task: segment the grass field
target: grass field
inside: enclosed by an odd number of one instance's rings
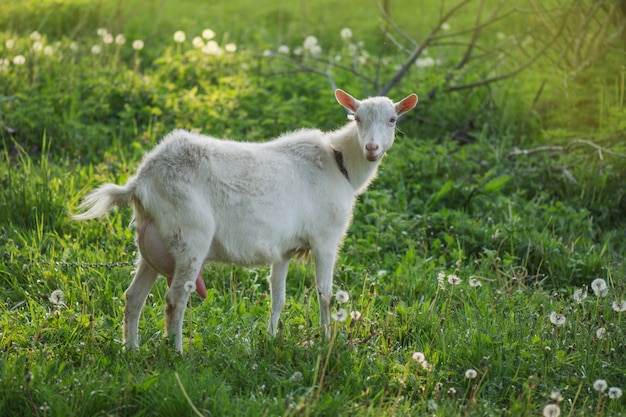
[[[531,1],[508,5],[513,12],[480,32],[480,58],[461,68],[454,68],[471,38],[475,12],[495,10],[497,1],[470,1],[436,33],[464,32],[433,44],[389,94],[395,100],[415,91],[421,102],[399,127],[397,142],[383,161],[377,180],[359,200],[335,270],[335,290],[348,292],[349,300],[335,303],[331,339],[321,337],[312,261],[292,262],[289,273],[286,305],[278,338],[268,339],[265,329],[269,316],[268,267],[244,268],[225,265],[206,266],[207,300],[193,295],[187,308],[183,355],[163,337],[165,280],[158,280],[142,313],[139,351],[123,352],[121,329],[125,290],[130,282],[136,252],[129,208],[118,209],[100,221],[76,223],[68,217],[88,190],[104,182],[122,183],[134,172],[143,155],[169,130],[178,127],[238,140],[261,141],[300,127],[336,128],[345,122],[345,111],[334,102],[329,79],[356,96],[366,96],[393,77],[408,57],[399,44],[411,45],[397,30],[393,42],[382,30],[392,30],[374,2],[362,4],[321,0],[290,2],[240,0],[211,2],[171,1],[8,0],[0,10],[0,180],[0,416],[284,415],[443,416],[626,416],[626,307],[625,140],[623,47],[571,69],[594,38],[577,38],[581,46],[571,56],[549,48],[522,73],[474,88],[454,89],[511,71],[537,53],[555,30],[530,36],[558,21],[554,9],[534,9]],[[453,2],[390,0],[384,4],[405,35],[422,42]],[[555,45],[565,48],[576,33],[565,29]],[[586,16],[573,8],[569,22]],[[174,39],[176,30],[185,33],[182,43]]]

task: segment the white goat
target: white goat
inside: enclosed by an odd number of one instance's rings
[[[125,347],[138,348],[138,321],[147,296],[159,274],[167,276],[170,287],[166,294],[165,323],[166,333],[173,337],[177,351],[182,351],[182,322],[187,300],[194,286],[201,296],[207,295],[200,271],[206,262],[220,262],[244,265],[271,264],[269,280],[271,296],[271,314],[268,326],[269,334],[276,335],[280,314],[285,304],[286,278],[291,257],[310,250],[314,256],[321,325],[329,331],[333,271],[338,249],[350,222],[355,199],[370,183],[384,154],[393,144],[397,117],[414,107],[418,99],[415,93],[396,103],[385,97],[374,97],[360,101],[341,90],[336,90],[335,95],[338,102],[355,115],[353,120],[339,130],[327,133],[311,129],[298,130],[266,143],[243,143],[217,139],[181,130],[173,131],[145,156],[136,174],[123,186],[104,184],[86,196],[79,208],[85,212],[72,216],[78,220],[95,218],[103,215],[114,206],[133,205],[139,251],[136,274],[126,293],[123,334]]]

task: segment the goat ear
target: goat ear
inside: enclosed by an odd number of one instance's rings
[[[396,103],[395,104],[396,111],[398,115],[400,115],[414,108],[416,105],[418,101],[418,96],[415,94],[411,94],[402,100]]]
[[[335,92],[335,96],[338,102],[343,106],[350,111],[354,113],[358,108],[360,104],[360,101],[350,95],[341,89],[337,89]]]

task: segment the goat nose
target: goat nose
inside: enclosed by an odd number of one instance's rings
[[[367,151],[373,152],[378,150],[379,148],[378,144],[368,143],[365,147]]]

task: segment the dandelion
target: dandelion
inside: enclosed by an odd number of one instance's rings
[[[556,326],[561,326],[565,324],[566,319],[565,315],[557,313],[554,311],[552,311],[549,317],[552,324]]]
[[[101,46],[99,45],[93,45],[91,49],[91,53],[95,55],[97,55],[101,53]]]
[[[123,34],[117,34],[114,40],[117,45],[122,45],[124,44],[126,40]]]
[[[608,293],[608,288],[605,280],[601,278],[597,278],[592,281],[591,285],[592,289],[593,290],[595,295],[599,297],[604,297],[609,294]]]
[[[7,71],[10,64],[10,62],[8,59],[4,58],[5,59],[0,59],[0,71],[5,72],[3,71]]]
[[[74,52],[78,50],[78,44],[75,42],[71,42],[69,46],[69,49]]]
[[[196,290],[196,283],[193,281],[187,281],[184,285],[185,292],[186,291],[190,293]]]
[[[608,391],[608,397],[611,399],[617,399],[621,397],[622,395],[622,390],[618,387],[610,387]]]
[[[555,391],[551,391],[550,398],[558,403],[559,401],[560,403],[563,399],[563,398],[562,394],[558,391],[554,390]]]
[[[316,37],[314,36],[307,36],[303,44],[304,49],[306,49],[311,50],[317,43],[318,42]]]
[[[558,417],[560,414],[560,409],[558,405],[556,404],[549,404],[544,407],[543,412],[543,416],[546,417]]]
[[[587,292],[586,288],[584,289],[579,289],[574,292],[572,296],[574,300],[577,304],[581,304],[587,297]]]
[[[173,36],[174,41],[178,43],[182,43],[186,40],[186,36],[184,32],[182,31],[176,31]]]
[[[446,22],[442,23],[440,27],[442,31],[448,31],[450,28],[450,24]]]
[[[335,298],[338,303],[344,303],[348,301],[349,301],[349,293],[343,290],[338,290],[335,295]]]
[[[290,378],[291,381],[293,381],[297,382],[302,380],[303,376],[303,375],[301,372],[297,371],[295,371]]]
[[[293,52],[294,55],[299,56],[303,54],[303,48],[300,46],[299,46],[295,48]]]
[[[41,42],[37,41],[33,43],[32,48],[34,51],[38,52],[42,50],[43,48],[43,44]]]
[[[446,275],[443,271],[439,271],[437,276],[438,286],[440,288],[444,288],[444,280],[446,276]]]
[[[141,50],[144,46],[144,42],[141,40],[134,40],[132,43],[132,48],[137,51]]]
[[[465,371],[465,378],[469,379],[473,379],[477,377],[477,371],[473,369],[469,369]]]
[[[49,300],[52,304],[57,305],[62,305],[64,302],[64,293],[62,290],[58,289],[53,291],[52,292],[49,297]]]
[[[607,388],[608,386],[606,380],[602,379],[598,379],[593,383],[593,387],[596,391],[600,392],[604,392]]]
[[[341,38],[345,41],[347,41],[352,38],[353,35],[351,29],[347,28],[343,28],[340,33],[341,34]]]
[[[49,45],[44,47],[43,51],[45,55],[50,56],[52,55],[54,51],[52,46]]]
[[[435,60],[431,57],[428,57],[424,58],[419,58],[415,61],[415,65],[419,68],[424,68],[431,67],[435,65]]]
[[[463,281],[455,274],[451,274],[447,276],[448,283],[452,285],[458,285]]]
[[[278,48],[278,53],[281,54],[288,55],[290,52],[290,48],[286,45],[280,45]]]
[[[24,56],[22,55],[18,55],[13,58],[13,63],[16,65],[23,65],[25,62],[26,61]]]
[[[470,278],[468,282],[470,287],[474,287],[475,288],[480,287],[482,286],[482,282],[479,279],[475,278]]]
[[[108,30],[105,28],[98,28],[96,32],[98,36],[103,37],[108,34]]]
[[[207,40],[210,40],[214,38],[216,34],[215,33],[213,30],[209,29],[205,29],[202,33],[202,37]]]
[[[626,300],[623,300],[618,303],[619,302],[613,302],[612,305],[612,309],[617,312],[622,312],[626,311]]]
[[[34,41],[37,41],[41,39],[41,34],[37,31],[35,31],[30,34],[30,39]]]
[[[607,331],[606,328],[602,327],[601,327],[596,330],[596,337],[599,339],[603,339],[606,335]]]
[[[425,361],[425,356],[423,352],[414,352],[412,355],[412,359],[418,362],[419,363],[421,363]]]
[[[102,41],[106,44],[111,44],[114,42],[114,38],[112,34],[108,33],[103,36],[102,37]]]
[[[224,48],[226,52],[232,53],[236,52],[237,48],[237,45],[233,43],[229,43],[225,45]]]
[[[343,322],[347,319],[348,315],[347,311],[345,309],[341,308],[331,314],[332,319],[339,322]]]
[[[267,50],[264,50],[262,55],[265,57],[270,57],[274,55],[274,53],[269,49],[265,49]]]
[[[8,39],[5,43],[6,48],[9,49],[13,49],[15,45],[15,40],[13,39]]]
[[[350,312],[350,317],[353,321],[357,321],[361,318],[361,314],[359,311],[355,310]]]
[[[200,37],[194,37],[192,41],[192,44],[194,48],[202,48],[204,45],[204,40]]]
[[[422,368],[428,372],[429,372],[433,369],[432,368],[429,362],[425,360],[419,363],[422,367]]]
[[[202,48],[202,52],[206,54],[213,55],[218,55],[222,53],[222,49],[221,49],[216,41],[212,40],[211,40]]]

